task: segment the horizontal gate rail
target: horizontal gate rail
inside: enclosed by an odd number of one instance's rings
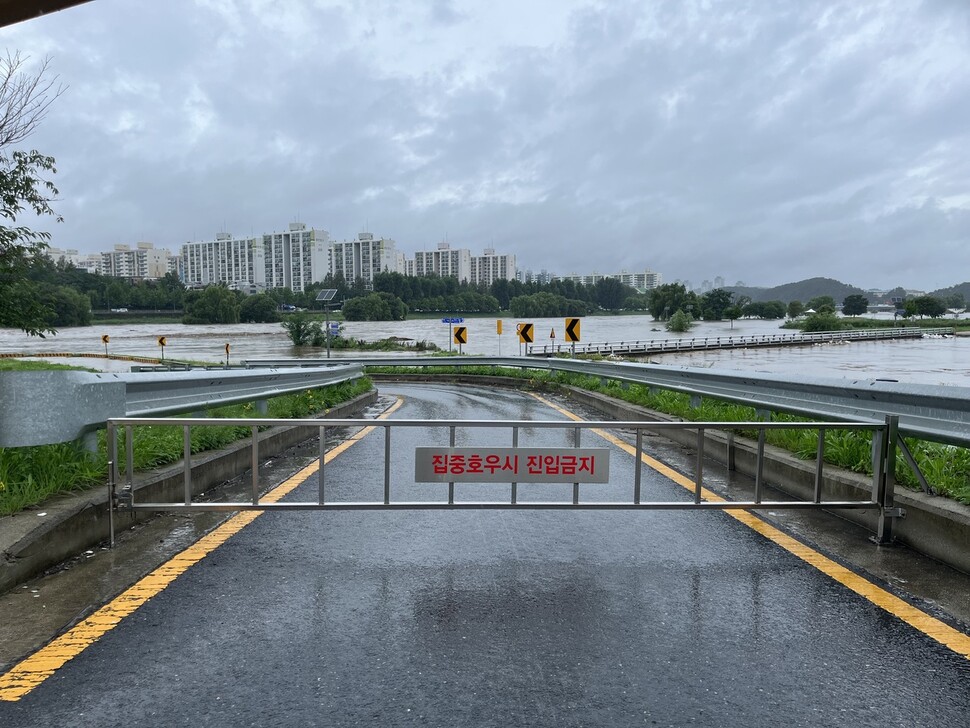
[[[888,514],[892,503],[892,477],[887,478],[884,455],[891,450],[888,438],[892,423],[850,422],[742,422],[738,423],[639,421],[368,420],[364,419],[332,419],[323,424],[317,419],[284,420],[265,418],[240,419],[222,418],[155,418],[117,418],[108,421],[109,483],[113,515],[115,511],[210,511],[223,512],[253,510],[469,510],[484,509],[571,510],[689,509],[710,510],[803,509],[882,509],[880,516]],[[632,431],[636,439],[633,497],[628,501],[580,501],[581,484],[574,482],[571,500],[534,502],[517,500],[516,483],[509,481],[511,497],[493,501],[455,502],[455,482],[448,483],[447,501],[395,501],[392,497],[390,458],[390,433],[393,428],[416,428],[443,431],[441,449],[454,448],[456,430],[501,429],[511,430],[510,444],[517,449],[520,430],[573,430],[573,449],[580,450],[581,432],[595,430]],[[817,430],[819,464],[824,457],[824,435],[829,430],[872,431],[874,472],[871,496],[866,500],[822,500],[822,466],[818,465],[812,501],[764,500],[761,475],[765,433],[770,430],[803,430]],[[252,499],[240,502],[201,502],[193,500],[190,428],[196,426],[241,426],[252,428]],[[317,500],[297,502],[261,501],[258,479],[260,428],[278,426],[313,428],[320,436],[320,449]],[[343,501],[326,499],[325,460],[325,437],[327,428],[371,428],[384,430],[384,501]],[[137,502],[133,488],[132,453],[132,433],[135,426],[171,426],[183,429],[184,454],[183,469],[184,490],[181,502]],[[752,501],[726,501],[702,498],[704,469],[703,454],[703,433],[710,431],[754,430],[758,432],[758,468]],[[642,436],[644,432],[661,433],[668,430],[690,430],[698,432],[698,456],[695,464],[693,500],[643,501],[641,479],[643,460]],[[126,464],[124,480],[119,470],[119,434],[125,434]],[[574,479],[565,474],[557,483],[569,484]],[[435,437],[424,442],[434,444]]]

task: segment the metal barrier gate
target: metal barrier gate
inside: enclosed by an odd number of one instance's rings
[[[592,421],[410,420],[320,419],[120,418],[107,421],[111,541],[114,545],[114,514],[125,511],[173,511],[460,509],[568,509],[591,510],[650,509],[866,509],[879,511],[876,543],[883,544],[892,541],[892,519],[905,514],[893,505],[898,417],[887,417],[886,423],[856,422],[732,422]],[[489,480],[480,470],[458,474],[448,469],[433,476],[435,481],[448,483],[447,501],[395,501],[391,485],[391,433],[396,428],[448,429],[448,444],[427,448],[431,453],[416,453],[416,460],[439,453],[438,458],[472,449],[455,447],[457,429],[509,429],[509,448],[490,448],[526,455],[531,449],[518,447],[521,428],[573,430],[573,448],[544,448],[575,453],[569,478],[560,469],[556,480],[514,477],[496,481],[494,469]],[[206,502],[193,500],[191,438],[192,426],[244,426],[251,429],[251,498],[243,502]],[[261,501],[259,482],[259,430],[278,426],[311,428],[320,435],[317,500],[300,502]],[[336,428],[384,428],[383,495],[382,501],[327,501],[325,466],[326,430]],[[158,425],[183,428],[183,500],[176,502],[136,502],[133,467],[133,427]],[[575,464],[578,457],[595,457],[581,446],[583,430],[633,431],[635,441],[634,490],[630,501],[580,501],[582,483],[595,482]],[[661,433],[672,430],[697,431],[692,500],[650,501],[642,500],[643,432]],[[765,500],[763,476],[766,434],[770,430],[817,430],[816,464],[813,497],[809,500]],[[725,431],[731,439],[738,430],[757,431],[757,463],[751,501],[705,500],[703,496],[705,445],[707,431]],[[869,500],[824,500],[822,490],[826,432],[832,430],[872,432],[873,476]],[[518,501],[517,484],[525,481],[572,483],[572,499],[557,501]],[[505,482],[511,487],[507,499],[490,501],[455,501],[457,482]],[[119,454],[119,431],[125,435],[125,475],[122,483]]]

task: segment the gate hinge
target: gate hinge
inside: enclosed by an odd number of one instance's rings
[[[883,513],[885,517],[894,518],[904,518],[906,514],[905,509],[898,507],[892,508],[884,508]]]
[[[131,509],[133,505],[133,494],[130,488],[126,487],[116,494],[116,508],[121,509]]]

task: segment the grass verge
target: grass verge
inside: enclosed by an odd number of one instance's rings
[[[9,515],[38,504],[57,494],[86,489],[104,483],[107,476],[106,436],[103,431],[99,433],[98,453],[91,453],[73,443],[20,448],[0,448],[0,515]],[[268,412],[260,417],[290,419],[308,417],[369,391],[373,386],[368,378],[270,399],[268,403]],[[173,427],[140,427],[133,430],[133,458],[135,471],[151,469],[181,460],[183,448],[181,430]],[[201,426],[192,428],[191,445],[193,453],[218,449],[250,435],[250,427],[241,426]],[[254,405],[250,403],[207,410],[206,417],[241,418],[257,416]],[[118,449],[124,461],[125,446],[123,432]],[[126,463],[121,461],[120,467],[125,469]]]

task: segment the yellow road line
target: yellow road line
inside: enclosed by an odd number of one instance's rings
[[[77,625],[16,665],[0,677],[0,701],[19,701],[65,664],[79,654],[164,589],[179,576],[256,519],[263,511],[244,511],[237,514],[159,567]],[[276,502],[291,492],[319,469],[319,460],[314,461],[262,497],[266,502]],[[351,438],[326,453],[325,464],[330,462],[376,428],[372,426],[364,428]],[[385,419],[402,405],[404,399],[398,398],[397,402],[377,419]]]
[[[748,511],[736,510],[725,510],[726,514],[752,529],[859,595],[960,655],[970,660],[970,637],[917,608],[838,563],[800,542]],[[641,460],[651,468],[691,492],[695,490],[695,483],[677,471],[641,452]],[[637,452],[634,447],[605,431],[593,428],[595,433],[635,457]],[[535,398],[574,421],[583,419],[535,393],[531,393]],[[707,501],[724,502],[724,498],[703,487],[702,498]]]

